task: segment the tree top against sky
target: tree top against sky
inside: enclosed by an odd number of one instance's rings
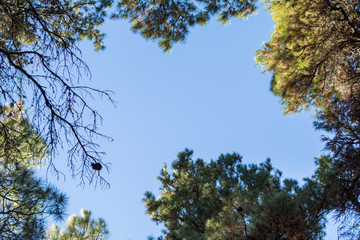
[[[70,216],[67,221],[66,227],[64,230],[60,230],[58,226],[54,225],[47,230],[46,236],[48,240],[70,240],[68,239],[75,240],[104,240],[108,239],[109,235],[109,231],[106,224],[105,220],[101,218],[93,219],[91,215],[91,211],[82,208],[80,216],[76,215]]]
[[[173,173],[169,173],[165,164],[158,179],[161,183],[160,196],[156,198],[151,192],[146,192],[143,201],[149,214],[155,222],[164,223],[163,235],[164,239],[248,239],[321,239],[324,235],[323,229],[325,225],[325,215],[328,211],[322,203],[326,194],[315,181],[308,179],[302,188],[294,179],[282,179],[282,173],[273,167],[269,159],[259,165],[253,164],[246,165],[242,163],[242,158],[238,153],[221,155],[218,159],[205,163],[202,159],[192,160],[192,150],[185,149],[185,151],[178,153],[178,159],[172,163]]]

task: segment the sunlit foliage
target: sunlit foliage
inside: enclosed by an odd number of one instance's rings
[[[104,240],[108,239],[109,231],[105,222],[104,219],[100,218],[95,220],[91,218],[91,211],[82,208],[81,212],[81,216],[75,215],[68,218],[65,230],[60,230],[58,226],[54,225],[52,228],[48,229],[46,235],[48,240],[70,240],[68,239],[75,240]]]
[[[296,112],[315,106],[317,112],[315,125],[316,129],[325,130],[330,135],[322,137],[331,156],[327,161],[332,173],[331,179],[322,179],[332,187],[331,198],[333,208],[337,210],[338,216],[346,217],[346,221],[352,222],[360,217],[359,198],[360,174],[360,90],[359,86],[360,72],[360,27],[360,1],[340,0],[317,0],[313,1],[299,0],[274,0],[268,2],[269,10],[276,25],[271,40],[264,45],[257,53],[257,61],[273,74],[271,89],[275,95],[280,96],[286,113]],[[359,224],[358,219],[354,225]]]
[[[287,112],[298,111],[312,104],[320,108],[328,108],[334,100],[346,100],[358,95],[359,61],[359,41],[360,37],[359,26],[359,1],[339,0],[335,1],[325,0],[308,1],[304,0],[274,0],[268,2],[269,10],[276,25],[271,40],[264,45],[263,49],[257,52],[257,61],[265,67],[266,71],[273,73],[273,78],[271,89],[275,94],[280,96]]]

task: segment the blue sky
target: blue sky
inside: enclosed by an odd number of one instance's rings
[[[254,53],[266,41],[270,38],[273,24],[268,14],[262,11],[246,20],[233,20],[230,25],[224,26],[213,20],[205,27],[192,28],[186,43],[176,45],[170,54],[163,53],[155,42],[145,40],[140,36],[131,32],[129,24],[122,21],[108,21],[103,28],[107,35],[105,40],[106,50],[99,52],[94,52],[90,43],[86,41],[80,45],[84,58],[93,73],[91,83],[84,79],[82,83],[98,88],[111,90],[115,92],[116,107],[102,99],[90,100],[104,117],[102,132],[114,138],[114,142],[100,142],[103,151],[107,153],[105,161],[112,163],[112,172],[105,176],[112,186],[109,190],[95,189],[90,186],[84,188],[76,187],[80,179],[71,179],[68,169],[63,166],[66,160],[66,154],[61,154],[54,163],[68,176],[65,181],[48,178],[70,197],[68,214],[79,213],[81,208],[90,209],[95,217],[103,217],[108,223],[112,239],[145,239],[150,235],[158,235],[161,227],[150,220],[141,201],[145,191],[150,190],[157,194],[159,185],[156,179],[164,163],[170,164],[176,157],[177,152],[189,148],[194,150],[194,157],[206,160],[215,159],[222,153],[238,152],[243,156],[246,163],[259,163],[270,157],[274,166],[282,171],[285,177],[295,178],[299,180],[312,174],[315,168],[313,159],[320,155],[323,145],[320,141],[321,133],[315,132],[312,126],[312,111],[284,117],[278,98],[269,92],[270,74],[262,74],[260,68],[255,66]],[[326,239],[336,239],[334,228]]]

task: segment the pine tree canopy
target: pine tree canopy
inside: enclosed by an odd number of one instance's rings
[[[359,1],[339,0],[334,1],[326,0],[307,1],[303,0],[298,1],[292,0],[268,0],[269,10],[276,25],[271,40],[264,45],[262,49],[257,52],[257,61],[273,74],[271,89],[275,94],[281,96],[286,112],[292,112],[308,108],[311,103],[321,109],[326,109],[332,106],[333,102],[337,100],[346,100],[358,95],[359,41],[360,37],[359,22]]]
[[[64,194],[59,192],[54,186],[43,184],[44,180],[37,178],[33,170],[23,166],[11,167],[0,166],[0,199],[1,203],[0,210],[0,239],[15,240],[21,239],[36,240],[43,239],[45,232],[46,220],[50,216],[57,220],[62,219],[67,200]]]
[[[359,64],[360,56],[360,1],[340,0],[331,1],[325,0],[308,1],[304,0],[276,0],[268,2],[269,10],[276,25],[271,40],[264,45],[262,49],[257,52],[257,60],[265,69],[273,74],[271,89],[274,94],[280,96],[286,113],[297,112],[315,105],[317,111],[315,128],[329,132],[329,136],[322,137],[331,156],[325,161],[331,171],[331,178],[323,178],[324,184],[335,186],[330,193],[333,206],[339,215],[348,216],[347,220],[354,219],[359,219],[360,213],[359,203],[360,171],[360,114],[360,81],[360,68]]]
[[[189,30],[189,27],[196,25],[205,25],[213,15],[217,15],[219,21],[223,23],[227,23],[231,17],[244,18],[255,12],[256,8],[255,4],[258,0],[239,0],[241,1],[223,0],[218,1],[212,0],[208,1],[198,0],[194,1],[172,0],[164,0],[158,1],[152,0],[148,1],[136,0],[120,0],[118,4],[118,11],[111,17],[118,18],[129,19],[132,25],[132,30],[141,33],[144,38],[151,39],[159,39],[159,46],[165,51],[169,51],[174,43],[184,41]]]
[[[60,192],[53,186],[44,184],[44,180],[36,177],[33,168],[41,164],[44,160],[48,151],[44,141],[32,128],[27,119],[23,117],[24,112],[21,101],[14,105],[10,104],[0,108],[0,130],[2,134],[0,137],[0,239],[16,240],[21,239],[34,240],[43,239],[45,232],[45,221],[50,215],[57,220],[62,219],[67,199],[64,194]],[[4,132],[9,135],[4,136]],[[3,129],[10,129],[9,131]]]
[[[218,160],[207,163],[200,159],[192,160],[192,151],[186,150],[178,154],[178,159],[172,163],[173,173],[169,174],[165,164],[158,179],[161,183],[160,194],[157,198],[150,192],[146,192],[143,200],[148,213],[155,222],[164,224],[163,236],[159,238],[172,240],[187,239],[192,240],[211,239],[216,240],[233,239],[322,239],[324,235],[325,215],[328,211],[326,207],[326,193],[315,180],[305,179],[305,185],[300,187],[296,181],[291,179],[281,179],[282,172],[273,168],[269,159],[265,162],[258,165],[254,164],[247,165],[242,163],[242,157],[237,154],[220,155]]]

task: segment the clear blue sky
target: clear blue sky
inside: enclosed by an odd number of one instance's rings
[[[164,163],[170,164],[176,157],[177,152],[189,148],[194,150],[194,156],[208,160],[217,158],[221,153],[237,152],[243,155],[245,163],[259,163],[270,157],[275,167],[283,171],[285,177],[291,177],[299,180],[312,174],[314,169],[314,158],[320,155],[323,145],[320,141],[321,133],[315,132],[312,126],[312,112],[306,112],[291,116],[284,117],[279,100],[269,92],[270,74],[263,75],[260,68],[255,66],[254,54],[261,44],[269,39],[273,26],[270,16],[261,9],[258,14],[251,17],[247,20],[234,20],[226,27],[213,20],[205,27],[192,28],[186,43],[176,45],[170,54],[165,54],[158,48],[157,43],[145,40],[140,36],[131,32],[128,23],[119,21],[109,21],[103,28],[107,35],[105,40],[106,50],[101,52],[94,52],[90,43],[86,42],[80,45],[83,52],[83,58],[91,68],[93,81],[87,82],[85,78],[82,83],[104,89],[109,89],[115,92],[114,99],[118,102],[115,109],[110,103],[97,99],[92,103],[104,116],[102,132],[114,138],[115,142],[100,142],[107,155],[105,161],[112,162],[112,172],[105,176],[112,186],[109,190],[76,187],[79,179],[71,179],[68,169],[62,166],[66,159],[66,154],[61,154],[55,162],[68,176],[66,181],[49,179],[70,197],[68,214],[79,213],[81,208],[90,209],[95,217],[103,217],[109,225],[112,240],[139,240],[151,235],[157,236],[161,228],[149,219],[141,200],[145,191],[150,190],[157,194],[159,185],[156,179]],[[326,239],[337,239],[333,228]]]

